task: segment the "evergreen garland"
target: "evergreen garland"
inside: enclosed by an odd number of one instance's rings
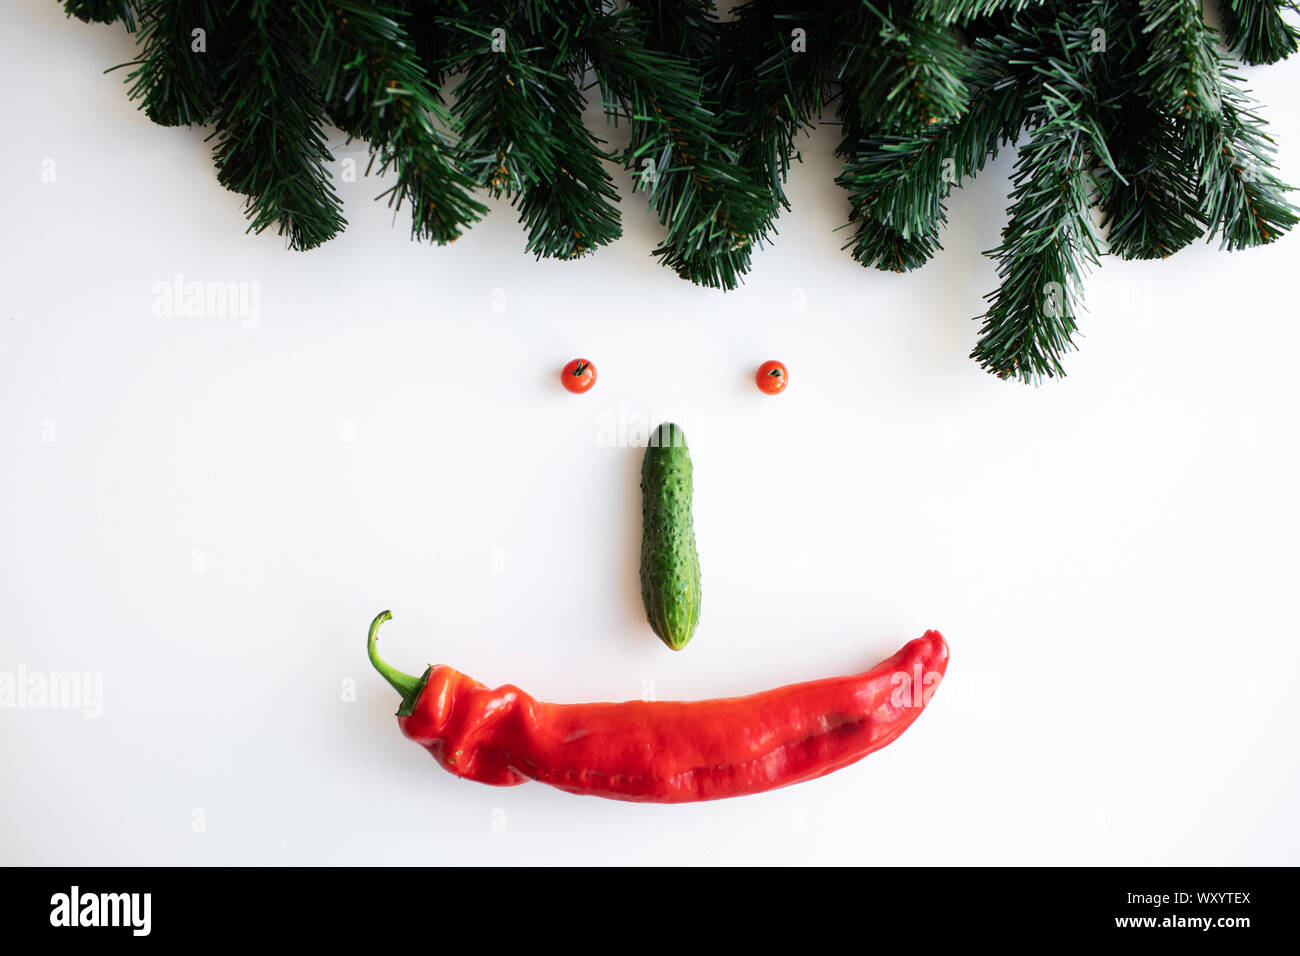
[[[135,35],[140,53],[127,72],[129,95],[160,125],[209,125],[219,181],[244,197],[252,232],[276,227],[293,249],[313,249],[346,225],[329,170],[328,126],[369,144],[370,170],[388,174],[388,204],[411,211],[413,237],[449,243],[487,212],[476,192],[509,199],[527,230],[526,248],[539,257],[577,258],[619,238],[622,228],[609,161],[627,167],[665,232],[653,255],[692,283],[734,289],[790,204],[783,188],[803,136],[830,111],[838,122],[851,255],[863,265],[890,271],[915,270],[940,250],[949,191],[977,174],[1002,148],[1018,149],[1007,223],[992,255],[1000,272],[971,357],[996,375],[1030,382],[1063,374],[1063,355],[1072,349],[1084,277],[1103,252],[1133,259],[1162,258],[1206,235],[1230,251],[1272,242],[1298,220],[1272,167],[1272,143],[1228,59],[1270,64],[1298,50],[1294,0],[1218,0],[1222,36],[1209,26],[1196,0],[745,0],[722,20],[709,0],[210,0],[63,0],[68,14],[89,22],[120,22]],[[612,150],[584,123],[585,90],[597,87],[609,124],[626,128],[626,146]]]
[[[1280,15],[1283,9],[1298,10],[1294,0],[1220,0],[1220,11],[1224,35],[1228,47],[1244,62],[1251,65],[1273,63],[1295,52],[1300,41],[1300,33]]]

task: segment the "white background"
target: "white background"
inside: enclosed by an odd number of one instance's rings
[[[217,185],[203,131],[157,128],[125,98],[122,72],[100,72],[134,56],[123,30],[65,20],[56,2],[23,2],[0,12],[0,175],[5,225],[0,234],[0,670],[102,674],[102,717],[67,709],[0,709],[0,862],[32,864],[256,863],[1300,863],[1296,604],[1299,237],[1231,256],[1203,243],[1161,263],[1103,261],[1066,379],[1035,388],[996,380],[969,360],[1002,222],[1010,155],[953,197],[944,253],[906,277],[859,268],[841,248],[847,200],[833,184],[835,129],[819,131],[790,179],[793,208],[739,292],[694,288],[649,258],[660,232],[619,173],[626,238],[580,263],[535,262],[507,205],[447,249],[412,243],[367,180],[342,184],[349,230],[314,253],[291,253],[274,233],[246,237],[240,199]],[[637,698],[651,681],[660,699],[731,695],[867,667],[932,626],[948,636],[953,664],[931,707],[897,744],[827,778],[762,795],[693,806],[645,806],[577,797],[537,784],[502,790],[452,778],[397,731],[394,692],[369,668],[362,645],[369,620],[391,606],[381,650],[396,667],[415,672],[434,661],[556,701]],[[701,628],[685,653],[670,654],[645,626],[637,585],[640,449],[616,440],[670,417],[686,426],[696,468],[695,512],[705,591]],[[185,280],[257,283],[258,321],[154,316],[154,283]],[[1283,178],[1300,183],[1299,63],[1245,70],[1279,141]],[[577,354],[596,360],[600,384],[584,398],[560,390],[556,370]],[[771,356],[788,363],[792,384],[778,399],[756,392],[752,369]]]

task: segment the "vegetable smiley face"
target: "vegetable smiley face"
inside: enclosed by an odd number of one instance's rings
[[[929,631],[874,667],[861,673],[793,684],[746,696],[690,701],[624,701],[557,705],[539,700],[512,684],[491,688],[448,666],[429,666],[420,677],[395,670],[377,655],[377,631],[391,615],[385,610],[372,621],[367,652],[374,667],[402,697],[397,720],[403,733],[429,751],[446,770],[460,778],[497,786],[512,786],[535,780],[572,793],[637,802],[682,803],[753,794],[817,778],[845,767],[895,740],[918,717],[948,667],[948,646],[938,631]],[[681,650],[691,641],[701,614],[701,576],[692,515],[693,465],[682,428],[666,421],[649,435],[642,463],[641,593],[648,625],[670,649]],[[565,388],[578,394],[592,388],[596,371],[589,361],[575,358],[561,373]],[[787,386],[786,367],[774,360],[760,367],[756,382],[765,393],[777,394]]]
[[[578,358],[571,361],[564,367],[561,373],[561,381],[565,389],[572,393],[579,394],[587,392],[594,386],[597,377],[595,366],[587,359]]]

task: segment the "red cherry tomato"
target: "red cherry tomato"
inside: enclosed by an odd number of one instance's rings
[[[785,389],[788,381],[788,373],[786,368],[780,361],[770,360],[761,365],[756,374],[756,382],[760,390],[766,394],[774,395],[779,393]]]
[[[561,380],[564,387],[569,391],[576,394],[580,394],[590,390],[595,383],[597,378],[595,366],[588,360],[579,358],[571,361],[565,366],[561,373]]]

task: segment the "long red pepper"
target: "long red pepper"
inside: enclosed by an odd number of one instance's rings
[[[940,633],[932,629],[865,673],[789,685],[749,696],[698,701],[629,702],[564,705],[540,702],[511,684],[492,689],[445,665],[431,666],[421,678],[397,672],[377,656],[377,633],[391,612],[380,613],[369,628],[368,649],[372,663],[404,699],[397,716],[403,733],[429,750],[446,769],[459,776],[494,785],[518,785],[532,778],[570,792],[624,800],[672,803],[715,799],[764,791],[819,777],[852,763],[893,741],[917,718],[946,670],[949,649]]]

